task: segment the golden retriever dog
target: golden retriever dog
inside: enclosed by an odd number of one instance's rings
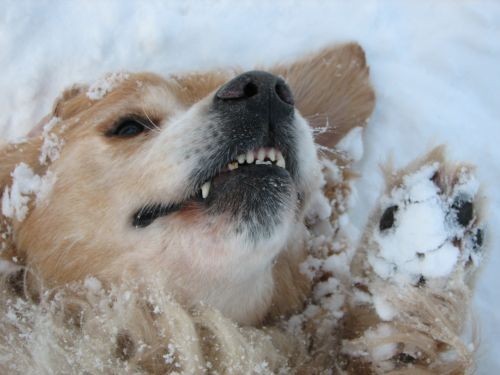
[[[7,374],[88,374],[197,373],[232,374],[269,373],[461,373],[473,370],[472,349],[463,337],[472,275],[480,258],[482,238],[471,167],[450,168],[439,148],[401,172],[387,172],[388,187],[358,249],[350,245],[342,228],[354,174],[347,144],[360,135],[375,105],[363,50],[355,43],[328,48],[300,60],[267,69],[245,72],[230,70],[163,77],[148,73],[114,73],[90,85],[75,85],[57,98],[52,111],[23,141],[3,146],[0,156],[0,182],[2,189],[1,309],[0,372]],[[391,250],[396,242],[402,252],[407,251],[399,237],[422,206],[455,232],[435,249],[412,253],[403,263]],[[425,196],[421,202],[441,202],[418,206],[411,198]],[[422,239],[434,238],[420,228]],[[441,247],[451,256],[440,259]]]

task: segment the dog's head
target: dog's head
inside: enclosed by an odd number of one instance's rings
[[[76,87],[66,92],[56,103],[52,119],[27,142],[9,146],[4,150],[2,180],[4,187],[2,210],[12,226],[12,249],[18,259],[36,269],[51,286],[93,275],[110,283],[123,277],[144,278],[160,274],[180,298],[189,302],[202,300],[214,305],[236,320],[249,321],[248,313],[255,304],[267,304],[273,290],[272,265],[277,256],[300,242],[303,231],[303,215],[311,194],[319,186],[320,170],[311,128],[301,113],[321,119],[337,120],[336,131],[323,140],[330,147],[349,129],[365,120],[371,110],[371,104],[352,113],[344,121],[333,99],[339,94],[330,91],[342,86],[335,71],[342,62],[335,61],[335,50],[328,50],[291,66],[272,69],[273,73],[254,71],[243,73],[221,72],[164,78],[151,74],[115,74],[89,87]],[[350,44],[342,52],[359,66],[341,67],[343,74],[365,65],[361,50]],[[23,197],[37,194],[28,211],[19,205]],[[367,84],[366,75],[355,78]],[[356,107],[356,97],[348,105]]]

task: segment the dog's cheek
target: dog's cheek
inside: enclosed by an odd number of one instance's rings
[[[318,159],[316,147],[314,141],[312,130],[307,121],[297,112],[296,114],[295,125],[297,132],[297,149],[300,150],[298,157],[298,164],[299,172],[298,185],[299,192],[303,193],[304,206],[307,206],[307,203],[311,194],[321,188],[322,175],[321,172],[321,166]]]

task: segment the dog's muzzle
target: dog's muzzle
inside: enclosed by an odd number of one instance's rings
[[[137,227],[145,227],[161,216],[165,216],[191,205],[211,216],[229,215],[237,232],[247,232],[255,239],[272,236],[275,228],[288,217],[292,216],[300,194],[297,188],[299,184],[297,139],[294,100],[291,90],[282,78],[263,71],[250,71],[233,78],[217,90],[209,106],[207,118],[212,122],[199,129],[207,129],[208,136],[200,138],[206,146],[202,152],[198,154],[199,162],[191,172],[188,185],[195,192],[183,202],[162,202],[142,207],[134,216],[133,224]]]

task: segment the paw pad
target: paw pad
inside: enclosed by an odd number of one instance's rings
[[[398,209],[398,205],[394,205],[387,208],[384,212],[382,216],[380,221],[379,226],[380,231],[383,231],[393,227],[395,219],[394,217],[395,213]]]
[[[6,279],[6,283],[8,288],[10,292],[17,296],[23,296],[25,291],[25,274],[26,272],[24,268],[13,273],[9,274],[7,278]]]
[[[483,231],[479,227],[475,204],[479,184],[467,169],[463,168],[454,176],[447,176],[439,162],[424,165],[417,171],[403,176],[400,183],[381,199],[382,209],[378,227],[372,232],[376,250],[368,255],[368,260],[374,271],[379,277],[400,282],[408,282],[416,286],[424,287],[430,279],[447,277],[458,267],[472,264],[477,265],[479,258],[479,251],[483,242]]]
[[[457,223],[463,227],[467,227],[472,220],[474,216],[474,212],[473,205],[472,201],[466,200],[460,198],[455,201],[451,207],[456,216]]]
[[[483,235],[484,237],[483,231],[482,229],[478,229],[475,234],[473,240],[473,248],[474,250],[478,250],[482,247],[483,243]]]
[[[121,331],[116,337],[116,346],[115,355],[123,361],[130,359],[135,353],[136,349],[135,342],[127,331]]]

